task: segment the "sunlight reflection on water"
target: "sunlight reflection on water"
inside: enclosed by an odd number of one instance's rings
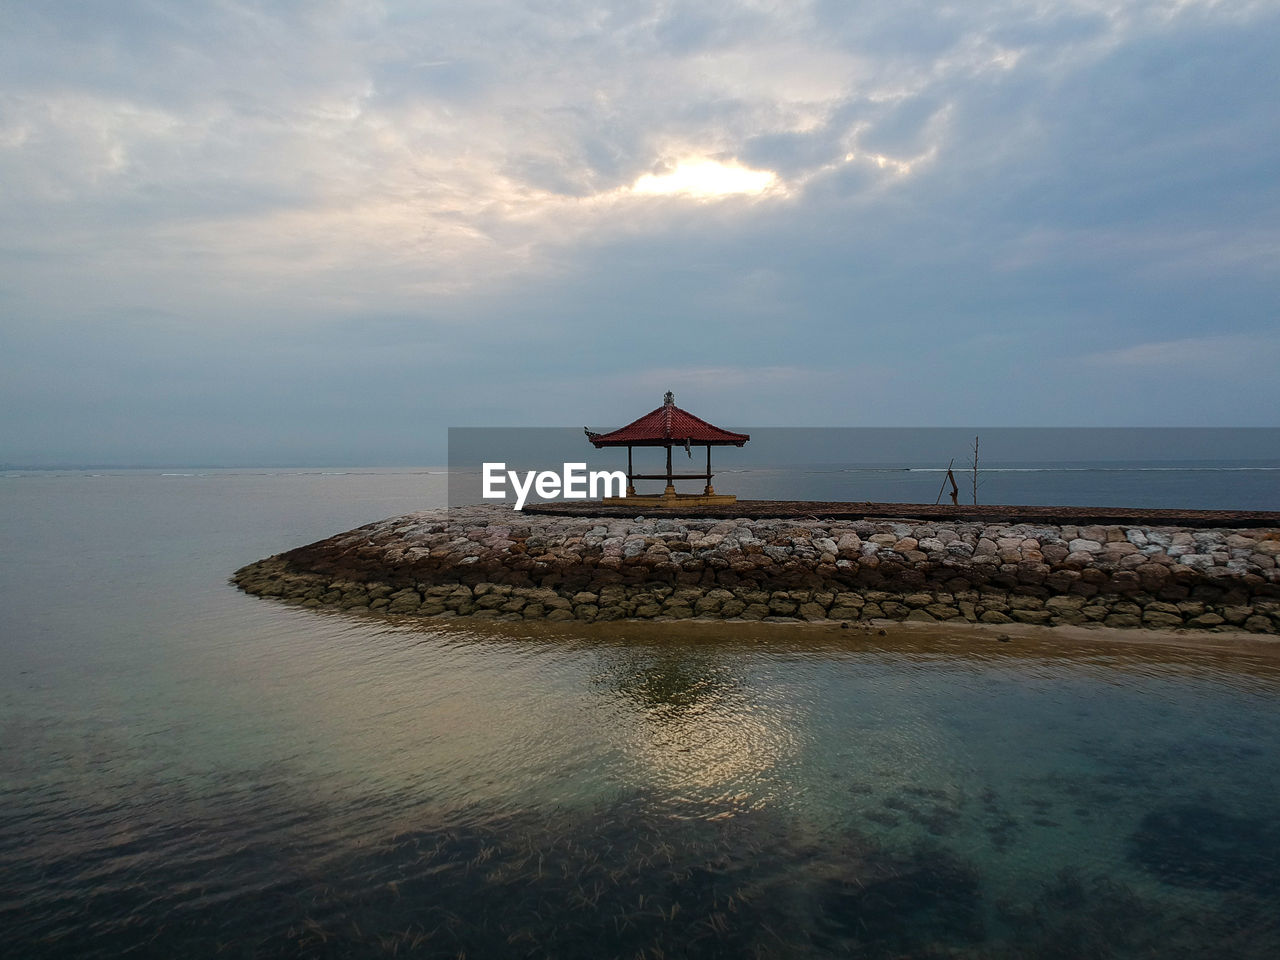
[[[1140,644],[1060,643],[904,633],[885,637],[836,628],[690,624],[527,625],[397,622],[301,610],[243,596],[224,583],[232,568],[280,546],[332,532],[335,503],[402,498],[423,479],[357,475],[251,481],[167,477],[161,493],[107,477],[92,496],[49,491],[0,517],[6,541],[30,544],[24,564],[4,563],[3,651],[10,668],[0,676],[0,932],[23,956],[216,955],[384,956],[414,948],[431,956],[493,956],[555,947],[562,956],[636,955],[641,949],[688,956],[1070,956],[1273,956],[1280,951],[1280,838],[1270,816],[1280,784],[1280,661],[1268,653]],[[287,532],[276,515],[306,496],[311,519],[294,514]],[[324,503],[322,482],[341,485]]]

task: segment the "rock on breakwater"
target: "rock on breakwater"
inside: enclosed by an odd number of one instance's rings
[[[298,604],[421,616],[598,621],[625,619],[855,620],[859,619],[1246,630],[1264,635],[1280,632],[1280,529],[1189,529],[1161,526],[946,523],[908,520],[737,519],[529,516],[495,505],[409,514],[369,525],[245,566],[232,579],[248,593]]]

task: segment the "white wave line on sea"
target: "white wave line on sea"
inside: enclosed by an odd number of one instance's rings
[[[979,467],[979,473],[1026,472],[1112,472],[1119,473],[1142,472],[1243,472],[1254,471],[1269,472],[1280,471],[1280,467],[1268,466],[1255,467],[1049,467],[1025,468]],[[947,473],[947,468],[901,468],[908,472]],[[900,468],[854,468],[845,472],[855,472],[859,469],[882,472],[886,470],[895,471]]]

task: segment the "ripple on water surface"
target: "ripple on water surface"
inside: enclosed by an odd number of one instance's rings
[[[1280,782],[1276,663],[1269,655],[1147,645],[1081,644],[1064,654],[1027,639],[884,637],[835,629],[772,631],[741,625],[612,625],[601,627],[398,625],[283,608],[239,597],[258,624],[168,666],[159,694],[145,677],[63,703],[51,692],[10,711],[0,801],[0,923],[24,956],[210,955],[427,956],[857,956],[880,957],[1275,956],[1280,950],[1280,838],[1269,817]]]

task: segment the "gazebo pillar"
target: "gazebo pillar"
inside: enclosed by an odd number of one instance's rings
[[[584,427],[587,438],[597,449],[608,446],[627,446],[626,500],[639,506],[672,507],[697,504],[716,505],[733,503],[737,499],[732,495],[717,495],[712,485],[711,446],[718,445],[742,447],[750,439],[749,435],[721,429],[675,406],[673,393],[667,390],[662,406],[620,429],[601,434]],[[707,448],[706,468],[702,474],[691,470],[676,474],[673,465],[673,447],[681,445],[692,458],[691,446],[704,444]],[[633,446],[650,447],[664,447],[666,452],[665,472],[661,473],[637,473],[633,457]],[[663,480],[665,484],[662,494],[638,495],[634,484],[636,480],[652,481]],[[704,481],[703,494],[677,494],[675,480],[693,481],[699,479]]]

